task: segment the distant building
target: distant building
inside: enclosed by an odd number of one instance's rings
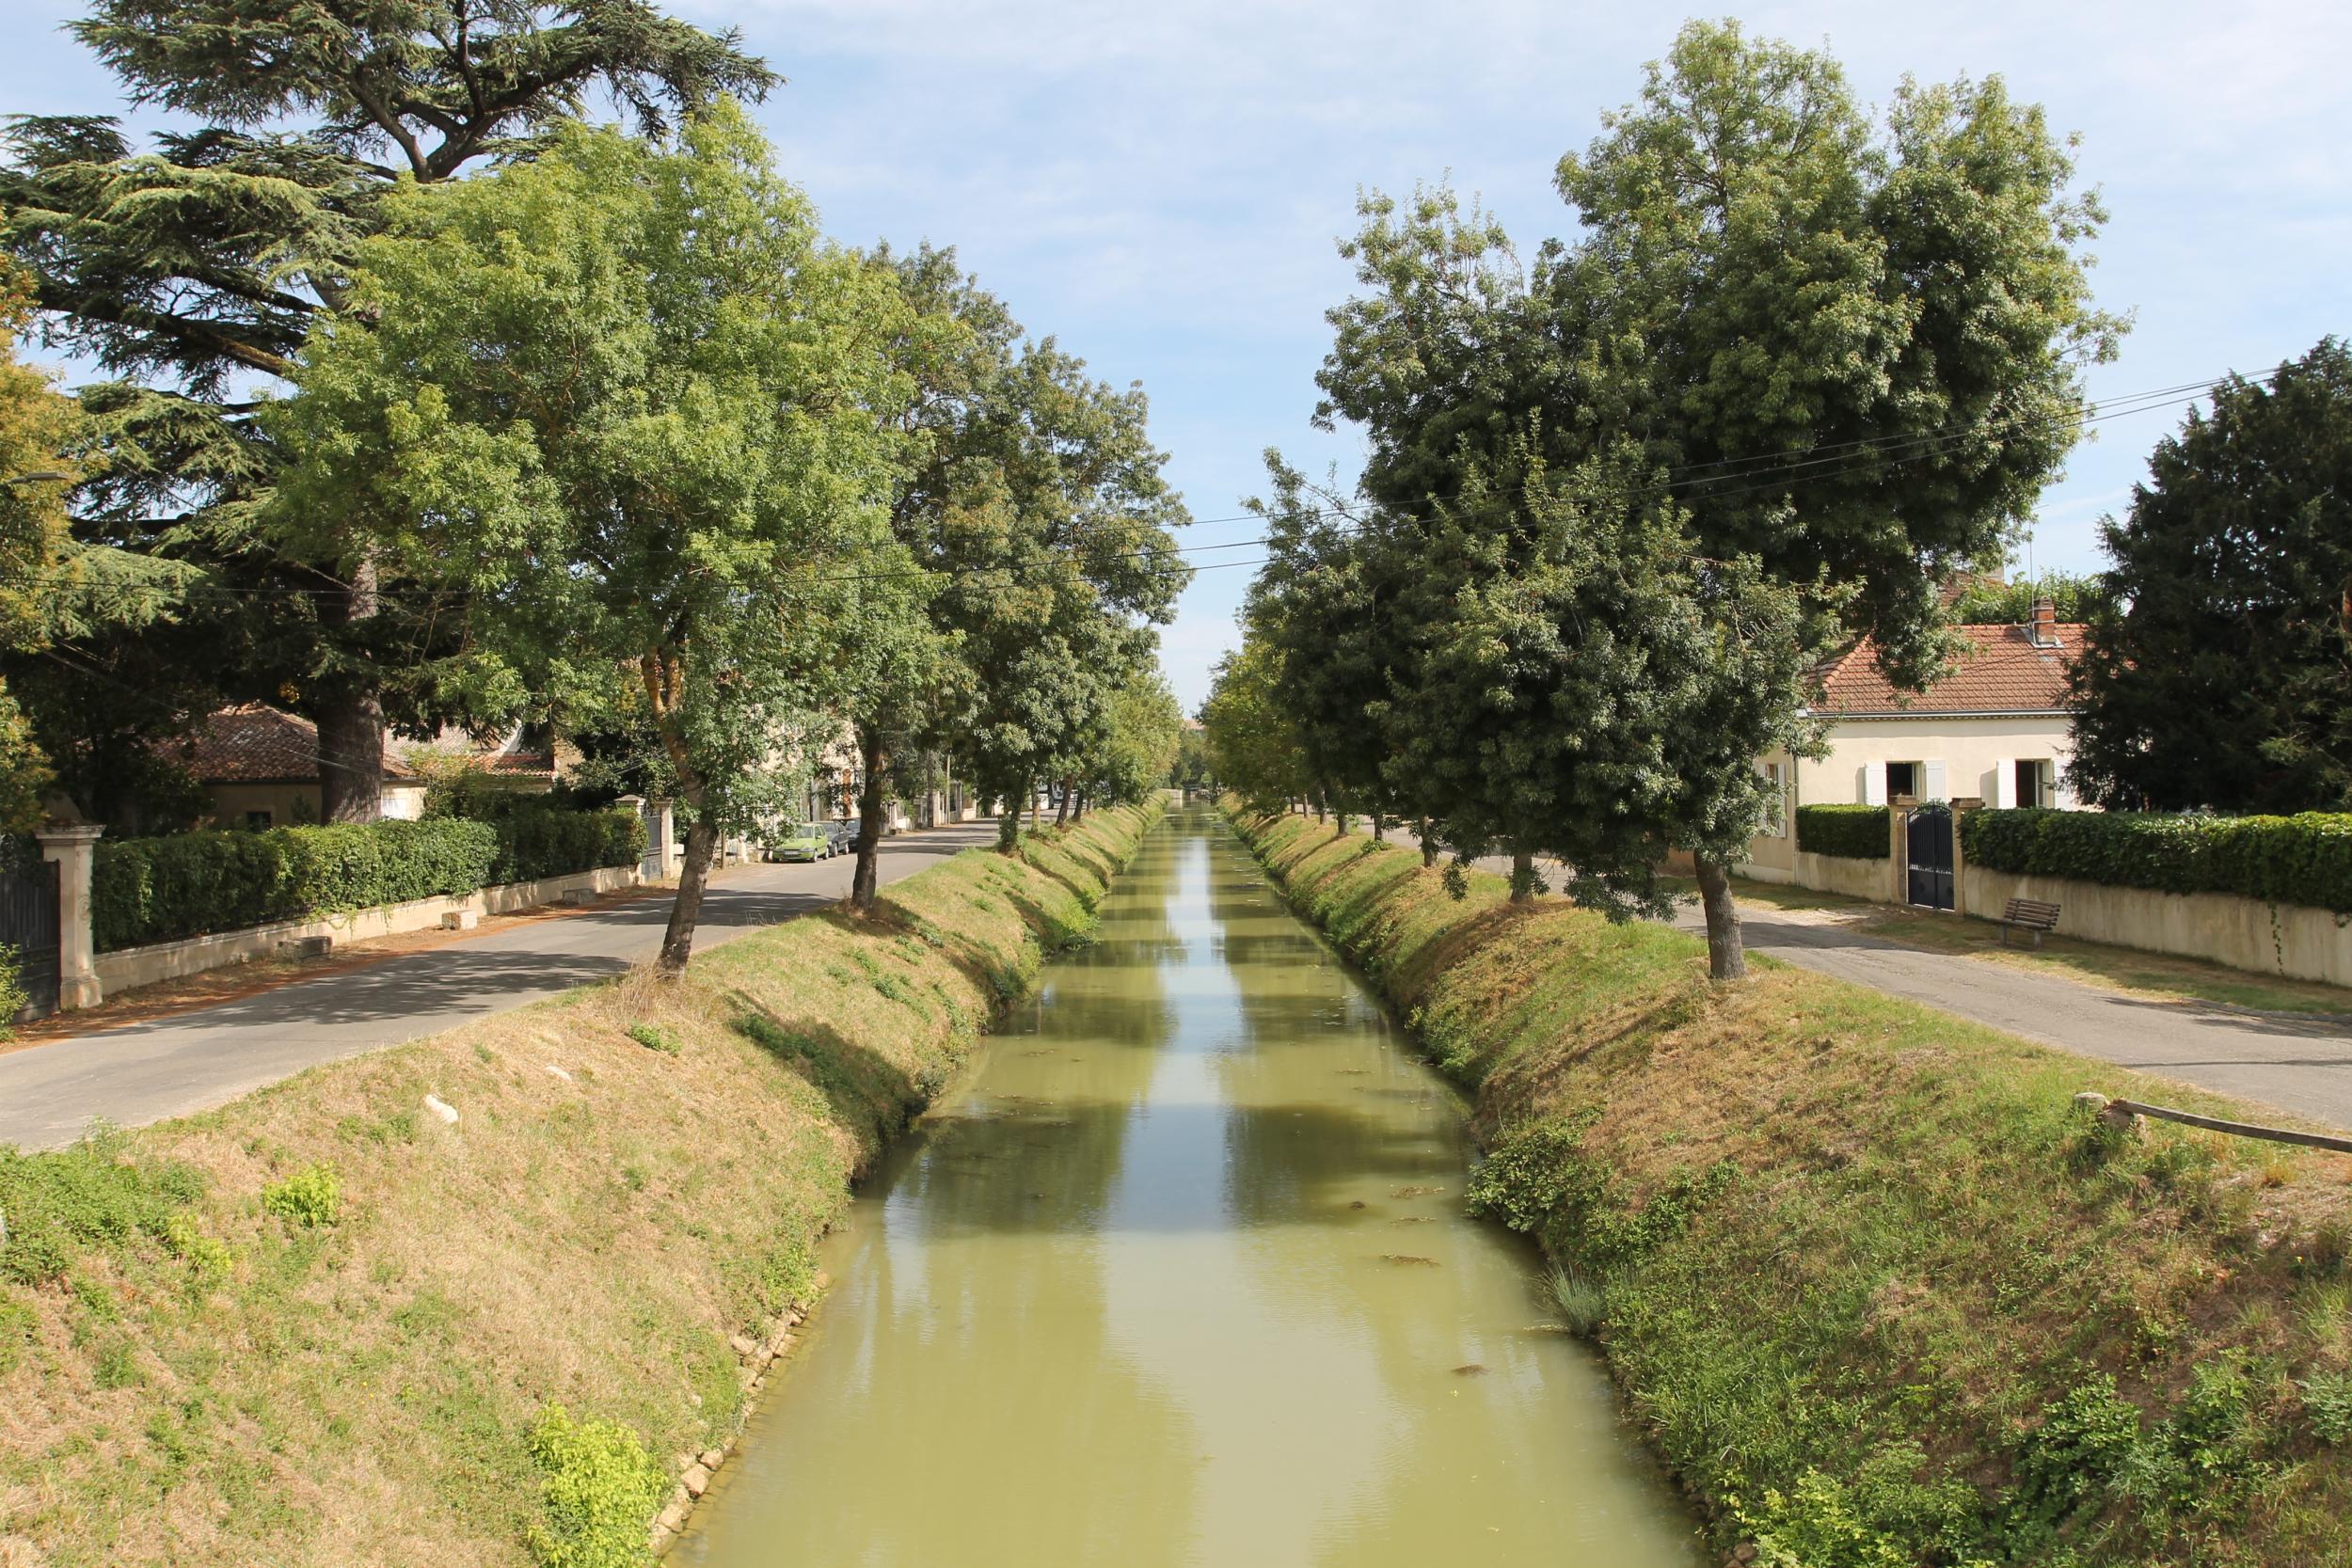
[[[1967,646],[1949,674],[1916,694],[1896,689],[1877,667],[1877,649],[1867,638],[1822,671],[1823,695],[1815,712],[1828,721],[1829,753],[1821,759],[1796,759],[1785,752],[1759,759],[1758,768],[1780,786],[1781,806],[1753,842],[1743,873],[1766,880],[1785,880],[1795,873],[1794,812],[1797,806],[1830,803],[1884,804],[1905,795],[1925,802],[1974,796],[1989,806],[2077,807],[2066,778],[2073,750],[2069,677],[2083,646],[2084,626],[2057,621],[2050,599],[2036,600],[2029,624],[1959,626]]]
[[[165,743],[160,749],[170,761],[188,771],[203,787],[210,803],[204,826],[264,829],[322,821],[318,736],[313,722],[259,702],[240,705],[213,713],[189,736]],[[425,782],[389,751],[384,763],[381,816],[414,819],[422,810]]]

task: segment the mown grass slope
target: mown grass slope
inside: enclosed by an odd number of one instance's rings
[[[1016,859],[973,850],[887,889],[879,919],[804,916],[699,957],[678,984],[634,974],[419,1042],[317,1069],[209,1114],[37,1156],[0,1148],[0,1209],[11,1229],[0,1256],[0,1564],[475,1565],[545,1563],[584,1568],[642,1560],[648,1522],[676,1474],[669,1456],[706,1449],[733,1431],[744,1393],[736,1336],[756,1337],[811,1285],[810,1249],[857,1174],[946,1078],[1002,1005],[1028,990],[1045,951],[1086,939],[1094,904],[1157,812],[1101,811]]]
[[[1512,908],[1500,879],[1476,875],[1459,902],[1413,856],[1300,817],[1236,818],[1241,831],[1304,914],[1321,924],[1401,1009],[1441,1067],[1474,1091],[1487,1159],[1470,1186],[1473,1202],[1540,1236],[1562,1269],[1562,1294],[1597,1336],[1630,1412],[1708,1515],[1721,1546],[1753,1543],[1762,1562],[1818,1568],[1894,1568],[1914,1563],[2287,1565],[2352,1562],[2352,1160],[2153,1123],[2135,1137],[2111,1133],[2073,1103],[2083,1089],[2275,1122],[2278,1116],[2058,1052],[1818,974],[1770,964],[1738,989],[1709,988],[1703,942],[1658,925],[1615,926],[1557,899]]]

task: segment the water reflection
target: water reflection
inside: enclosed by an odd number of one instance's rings
[[[1527,1256],[1507,1238],[1459,1217],[1467,1143],[1449,1094],[1397,1047],[1378,1008],[1273,895],[1222,827],[1199,815],[1158,830],[1105,905],[1100,943],[1051,970],[1047,991],[881,1178],[829,1260],[840,1281],[672,1560],[747,1568],[819,1563],[955,1565],[1559,1563],[1683,1568],[1693,1561],[1683,1519],[1616,1429],[1605,1383],[1578,1347],[1542,1329]]]

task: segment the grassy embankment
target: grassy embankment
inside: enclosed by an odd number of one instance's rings
[[[811,1246],[845,1200],[849,1182],[943,1083],[1002,1006],[1029,990],[1046,951],[1086,940],[1095,901],[1157,814],[1134,809],[1091,813],[1080,828],[1033,836],[1020,859],[971,850],[885,890],[882,917],[863,924],[831,913],[796,919],[699,957],[677,985],[632,974],[418,1042],[311,1070],[215,1112],[40,1156],[0,1149],[0,1209],[11,1230],[0,1259],[0,1564],[546,1565],[597,1568],[643,1560],[650,1522],[674,1493],[681,1457],[725,1445],[794,1306],[812,1295]]]
[[[1812,973],[1769,964],[1736,990],[1711,990],[1700,941],[1658,925],[1615,926],[1557,899],[1511,908],[1500,879],[1479,875],[1461,903],[1412,854],[1295,816],[1240,823],[1269,871],[1399,1006],[1440,1067],[1474,1091],[1487,1159],[1470,1186],[1471,1201],[1540,1236],[1557,1262],[1565,1318],[1598,1340],[1635,1419],[1699,1503],[1720,1545],[1756,1543],[1766,1564],[1863,1568],[1934,1563],[2283,1565],[2352,1562],[2352,1160],[2154,1124],[2135,1137],[2108,1132],[2072,1102],[2086,1088],[2243,1116],[2224,1100],[2060,1053]]]

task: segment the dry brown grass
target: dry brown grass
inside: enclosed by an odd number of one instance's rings
[[[660,1456],[708,1447],[739,1420],[742,1385],[730,1336],[754,1333],[812,1286],[808,1248],[843,1202],[850,1180],[954,1069],[997,1007],[1034,976],[1041,945],[1084,927],[1086,911],[1072,887],[1024,861],[975,851],[895,886],[879,921],[803,917],[704,956],[675,985],[635,974],[431,1038],[311,1070],[216,1111],[69,1154],[0,1162],[0,1191],[19,1223],[36,1201],[71,1214],[86,1182],[141,1168],[151,1199],[123,1235],[72,1238],[62,1274],[29,1281],[0,1276],[0,1553],[47,1564],[400,1564],[407,1568],[519,1563],[538,1489],[520,1435],[548,1403],[627,1424]],[[263,1212],[262,1188],[323,1163],[342,1182],[338,1222],[309,1230]],[[155,1221],[167,1211],[230,1250],[226,1277],[204,1280]],[[1098,812],[1080,831],[1096,856],[1122,859],[1145,818]],[[648,1024],[677,1050],[650,1049],[628,1032]],[[424,1109],[428,1094],[458,1109],[454,1126]]]

